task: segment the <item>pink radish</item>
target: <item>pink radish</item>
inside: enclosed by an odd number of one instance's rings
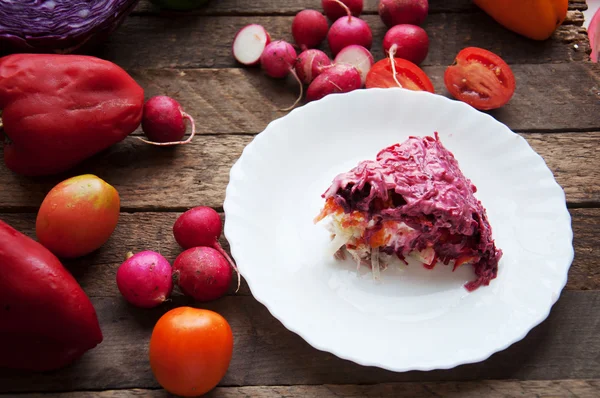
[[[176,283],[184,294],[193,298],[198,301],[209,301],[217,299],[224,295],[227,291],[231,282],[232,274],[231,268],[226,260],[219,252],[212,248],[208,247],[195,247],[186,250],[177,257],[173,264],[173,278]]]
[[[194,119],[188,114],[183,111],[179,103],[175,100],[167,96],[156,96],[149,99],[144,105],[141,125],[144,133],[151,141],[138,137],[137,138],[146,143],[159,146],[183,145],[190,143],[195,135],[195,126]],[[181,141],[185,134],[186,128],[184,119],[190,120],[192,131],[188,139]]]
[[[364,85],[367,75],[371,67],[374,63],[374,59],[370,51],[359,45],[350,45],[341,50],[335,58],[334,62],[337,64],[349,64],[355,67],[361,75],[362,85]]]
[[[329,27],[325,16],[316,10],[303,10],[296,15],[292,23],[292,34],[296,43],[302,50],[318,47],[326,37]]]
[[[171,294],[173,286],[171,274],[172,272],[171,266],[167,260],[160,254],[152,251],[144,251],[134,254],[128,252],[126,261],[121,264],[117,271],[116,278],[118,289],[126,300],[130,303],[138,307],[145,308],[152,308],[157,306],[164,302]]]
[[[250,24],[240,29],[235,36],[232,45],[232,53],[236,61],[244,65],[251,66],[259,64],[261,55],[267,45],[271,42],[271,38],[269,34],[263,26],[256,24]]]
[[[591,49],[591,53],[590,57],[592,62],[597,63],[598,61],[598,55],[600,48],[600,8],[594,14],[590,22],[588,29],[588,33],[590,44]]]
[[[295,69],[298,76],[301,81],[306,84],[310,84],[322,71],[332,64],[330,59],[323,51],[315,49],[309,49],[300,53],[297,60]]]
[[[277,40],[267,45],[261,56],[261,66],[267,75],[274,78],[283,78],[290,74],[297,80],[300,87],[300,93],[295,103],[291,106],[282,110],[289,110],[293,108],[299,103],[302,98],[303,92],[303,86],[294,69],[296,61],[297,54],[292,45],[282,40]]]
[[[333,23],[328,33],[328,43],[331,51],[334,57],[344,48],[350,45],[356,44],[364,47],[370,50],[372,43],[372,33],[368,24],[363,20],[352,16],[349,9],[341,3],[347,12],[347,17],[340,18]]]
[[[429,39],[427,33],[420,27],[414,25],[401,24],[392,27],[384,36],[383,45],[384,52],[392,58],[402,58],[410,61],[418,65],[426,58],[429,48]]]
[[[341,17],[347,15],[346,8],[339,4],[339,2],[335,0],[322,0],[322,6],[325,14],[331,21],[335,21]],[[358,17],[362,13],[363,9],[363,0],[340,0],[351,12],[353,16]]]
[[[346,64],[335,64],[335,65],[325,70],[309,85],[306,97],[307,101],[313,101],[318,100],[330,94],[339,93],[344,93],[352,91],[356,89],[360,89],[362,85],[361,77],[359,71],[354,66]]]
[[[426,18],[429,10],[428,0],[380,0],[379,2],[378,11],[381,18],[384,23],[388,28],[400,24],[406,24],[421,25]]]
[[[221,236],[222,230],[222,223],[219,215],[214,209],[204,206],[199,206],[188,210],[178,217],[173,226],[173,234],[175,239],[180,246],[185,249],[201,246],[211,247],[220,253],[226,258],[229,263],[238,274],[238,290],[240,283],[240,276],[236,266],[232,259],[223,249],[217,240]]]

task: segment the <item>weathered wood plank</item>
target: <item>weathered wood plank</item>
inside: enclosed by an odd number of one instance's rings
[[[365,397],[392,398],[435,398],[442,397],[479,398],[483,397],[490,398],[527,397],[597,398],[600,394],[600,380],[515,381],[495,380],[470,382],[433,382],[417,383],[413,382],[395,383],[386,383],[371,385],[333,385],[263,386],[233,387],[218,387],[206,395],[207,398],[237,398],[241,397],[254,398],[361,398]],[[165,390],[154,390],[132,389],[130,390],[112,390],[97,392],[84,391],[64,393],[36,394],[14,394],[14,398],[113,398],[140,397],[158,398],[170,396]]]
[[[181,213],[167,212],[165,213],[121,213],[118,225],[110,239],[103,247],[91,254],[78,259],[70,260],[63,260],[63,264],[70,270],[89,296],[94,297],[121,297],[115,282],[117,269],[124,260],[126,253],[130,251],[134,253],[146,250],[151,250],[159,252],[172,264],[177,257],[183,250],[174,239],[172,232],[172,227],[176,219]],[[0,213],[0,219],[35,240],[35,213],[18,213],[12,214]],[[244,295],[251,294],[248,286],[243,279],[239,290],[236,294],[237,280],[234,276],[229,290],[231,294]],[[226,239],[221,235],[220,244],[229,254],[229,245]],[[176,287],[172,296],[182,296]]]
[[[196,10],[185,12],[204,15],[293,15],[302,10],[307,9],[311,9],[322,10],[321,0],[280,0],[275,2],[268,0],[249,1],[241,0],[212,0],[207,6]],[[429,13],[454,12],[471,12],[478,9],[470,0],[429,0]],[[135,13],[157,13],[161,10],[148,0],[141,0],[134,12]],[[366,0],[364,6],[363,14],[373,14],[377,13],[378,0]],[[584,10],[588,8],[585,0],[570,0],[569,5],[569,10]],[[163,13],[168,14],[165,10]]]
[[[218,134],[223,133],[259,133],[274,119],[287,114],[279,110],[293,104],[298,94],[298,88],[292,79],[284,81],[271,79],[258,70],[230,69],[160,70],[142,70],[130,70],[132,76],[145,88],[147,97],[166,93],[178,99],[184,108],[198,120],[197,127],[200,133]],[[600,129],[600,120],[597,116],[597,110],[600,103],[600,65],[592,63],[573,63],[565,64],[512,65],[517,82],[516,92],[510,102],[502,108],[490,112],[495,118],[515,131],[574,131]],[[433,66],[423,68],[434,84],[436,93],[449,97],[443,79],[446,66]]]
[[[230,323],[234,332],[234,353],[228,373],[221,382],[222,386],[245,386],[309,384],[363,384],[408,381],[460,381],[496,379],[536,380],[573,379],[600,379],[600,346],[597,337],[600,332],[600,318],[596,316],[600,311],[600,291],[581,292],[565,291],[554,307],[548,319],[529,333],[526,338],[483,362],[441,371],[395,373],[372,367],[364,367],[312,348],[298,336],[284,328],[265,308],[251,297],[225,297],[204,307],[220,312]],[[105,338],[102,344],[88,353],[75,364],[63,370],[42,374],[8,371],[0,372],[0,393],[23,392],[97,390],[133,388],[159,388],[152,375],[147,358],[147,347],[153,326],[160,316],[171,307],[181,305],[179,299],[153,310],[134,309],[117,298],[94,298],[93,302],[97,310]]]
[[[76,260],[65,260],[64,264],[73,273],[88,295],[95,297],[120,297],[115,281],[116,272],[127,251],[157,250],[172,263],[182,250],[174,240],[171,230],[173,224],[180,213],[122,213],[118,226],[110,240],[102,248],[90,255]],[[570,209],[574,239],[575,258],[570,270],[566,290],[600,290],[600,252],[597,248],[597,244],[600,240],[600,231],[597,227],[600,223],[600,209]],[[0,219],[8,223],[20,231],[35,239],[35,214],[0,214]],[[242,280],[242,285],[237,295],[249,295],[250,291],[247,284]],[[235,292],[236,284],[235,278],[230,289],[230,293]],[[227,242],[223,237],[220,243],[228,251]],[[180,294],[175,290],[175,296]]]
[[[4,165],[0,165],[0,180],[3,186],[0,192],[0,211],[36,211],[48,191],[56,184],[67,177],[87,173],[96,174],[114,186],[120,192],[123,211],[184,210],[201,204],[220,209],[223,203],[231,166],[239,157],[244,147],[254,138],[250,135],[218,135],[214,136],[197,136],[191,144],[175,148],[160,148],[144,144],[132,137],[64,174],[45,178],[26,178],[12,173]],[[597,153],[600,142],[600,132],[584,133],[523,134],[533,147],[546,161],[559,183],[565,190],[568,202],[574,205],[600,202],[600,172],[596,166]]]
[[[231,43],[238,29],[249,23],[258,23],[264,26],[274,39],[284,39],[292,41],[291,32],[292,17],[222,17],[182,15],[168,18],[155,16],[129,17],[123,24],[99,50],[93,53],[127,68],[197,68],[238,67],[231,54]],[[423,25],[430,37],[430,49],[423,65],[450,65],[459,51],[465,47],[473,46],[486,48],[498,54],[510,64],[532,64],[579,61],[588,60],[590,49],[585,29],[575,25],[565,25],[559,28],[551,39],[544,41],[534,41],[508,31],[482,12],[461,14],[457,13],[431,14]],[[373,55],[377,60],[383,58],[382,41],[387,29],[376,14],[363,17],[370,25],[373,32]],[[329,52],[326,41],[321,48]]]

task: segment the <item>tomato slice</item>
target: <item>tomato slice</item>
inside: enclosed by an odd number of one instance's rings
[[[453,64],[445,70],[444,81],[448,90],[453,97],[470,105],[479,110],[490,110],[504,106],[513,96],[516,85],[512,70],[501,57],[487,50],[474,47],[468,47],[459,52]]]
[[[423,70],[413,63],[407,60],[398,58],[394,58],[394,64],[396,71],[396,78],[403,88],[415,91],[427,91],[433,93],[434,89],[433,84]],[[365,84],[366,88],[388,88],[399,87],[394,78],[392,68],[392,63],[388,57],[375,63],[371,68],[367,75]]]

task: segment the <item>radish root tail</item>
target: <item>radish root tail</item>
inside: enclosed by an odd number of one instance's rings
[[[348,16],[348,20],[350,23],[352,16],[352,14],[348,6],[339,0],[333,0],[337,3],[344,8]]]
[[[298,103],[302,100],[303,94],[303,85],[296,72],[294,69],[291,69],[290,72],[294,77],[298,83],[300,87],[300,93],[298,97],[294,103],[289,107],[280,110],[283,111],[288,111],[296,107]]]
[[[236,265],[229,255],[227,253],[220,245],[217,241],[214,247],[214,248],[222,254],[236,272],[237,274],[237,288],[235,292],[236,293],[238,292],[241,284],[241,276],[239,271]]]
[[[395,44],[390,47],[389,53],[389,57],[391,65],[394,80],[398,86],[398,87],[403,88],[403,87],[400,83],[397,78],[397,72],[395,67],[394,56],[395,55],[397,46]]]
[[[192,131],[190,135],[187,139],[183,141],[165,142],[164,143],[160,142],[155,142],[147,140],[141,137],[135,137],[139,140],[148,144],[159,146],[165,146],[182,145],[189,144],[192,140],[196,133],[195,123],[193,118],[188,114],[182,111],[182,118],[189,120],[191,125]]]

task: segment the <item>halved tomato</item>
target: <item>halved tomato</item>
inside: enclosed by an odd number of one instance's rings
[[[515,79],[512,70],[501,57],[487,50],[474,47],[468,47],[459,52],[453,64],[445,70],[444,81],[448,90],[453,97],[470,105],[479,110],[490,110],[504,106],[512,97],[516,87]]]
[[[398,58],[394,58],[394,64],[396,72],[396,78],[403,88],[415,91],[427,91],[433,93],[434,89],[433,84],[423,70],[413,63],[407,60]],[[371,68],[367,75],[365,84],[366,88],[386,88],[399,87],[393,76],[392,63],[388,57],[375,63]]]

